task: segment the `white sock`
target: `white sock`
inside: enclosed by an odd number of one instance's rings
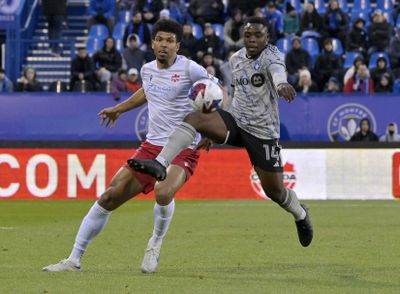
[[[173,199],[169,204],[165,206],[161,206],[157,203],[155,204],[154,209],[154,225],[153,234],[149,241],[149,246],[153,247],[157,247],[161,246],[163,238],[166,234],[173,216],[174,211],[175,207],[175,203]]]
[[[293,215],[295,219],[295,221],[303,220],[306,216],[306,212],[300,204],[297,197],[296,193],[292,190],[288,188],[286,188],[286,198],[282,204],[280,206]]]
[[[175,129],[171,134],[168,139],[166,144],[162,150],[156,158],[156,160],[162,164],[163,166],[168,167],[172,160],[184,149],[190,146],[190,145],[194,140],[196,136],[196,130],[189,123],[182,122],[182,124]]]
[[[83,220],[80,227],[76,237],[74,245],[70,255],[68,259],[69,260],[75,263],[79,266],[81,257],[82,256],[93,239],[96,236],[101,232],[107,222],[111,212],[105,209],[95,202]]]

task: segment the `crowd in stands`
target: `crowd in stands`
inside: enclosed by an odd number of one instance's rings
[[[91,0],[88,9],[88,24],[89,36],[86,48],[78,48],[76,57],[71,64],[71,77],[70,90],[75,91],[109,90],[116,100],[120,98],[120,92],[128,88],[131,73],[138,79],[134,82],[140,84],[140,69],[144,63],[154,59],[151,47],[151,35],[152,25],[160,18],[171,18],[182,24],[184,32],[179,52],[203,65],[209,73],[216,75],[225,85],[230,86],[230,69],[227,61],[230,55],[243,46],[242,27],[246,16],[255,15],[266,18],[269,24],[270,42],[276,45],[280,51],[284,53],[288,74],[288,81],[301,93],[323,92],[328,93],[387,93],[400,91],[400,18],[398,14],[400,5],[391,0],[378,0],[372,9],[369,0],[362,1],[354,0],[351,9],[347,6],[347,1],[330,0],[325,8],[323,0],[296,1],[284,0],[227,0],[225,4],[220,0]],[[27,91],[39,91],[43,88],[35,79],[35,74],[32,68],[26,68],[20,80],[13,86],[4,88]],[[102,48],[94,48],[94,39],[104,44]],[[2,82],[0,73],[0,85],[6,85],[6,81]],[[346,4],[341,8],[340,3]]]

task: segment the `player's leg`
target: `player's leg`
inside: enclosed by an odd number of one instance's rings
[[[173,164],[167,168],[167,176],[165,181],[157,182],[154,189],[155,193],[156,201],[154,208],[154,225],[152,237],[150,238],[141,267],[142,272],[147,273],[155,272],[158,265],[161,246],[163,239],[167,232],[172,219],[175,207],[175,203],[173,198],[176,192],[182,187],[186,180],[186,173],[182,167]]]
[[[112,211],[143,190],[143,185],[131,174],[133,173],[126,168],[121,168],[113,178],[107,190],[102,195],[99,200],[95,202],[83,220],[78,231],[73,248],[69,257],[56,264],[43,268],[44,271],[55,271],[80,270],[80,259],[93,239],[100,233],[106,224]]]
[[[219,112],[215,112],[206,114],[197,112],[192,112],[186,116],[181,125],[177,127],[169,137],[167,143],[155,160],[139,160],[133,159],[127,163],[136,171],[148,174],[159,180],[164,180],[166,175],[166,169],[175,157],[184,149],[188,148],[195,139],[197,132],[198,132],[217,143],[226,143],[227,137],[229,135],[227,126],[224,121]]]

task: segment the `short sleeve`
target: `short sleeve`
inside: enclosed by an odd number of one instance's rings
[[[215,77],[209,74],[208,73],[205,68],[193,61],[189,61],[188,70],[190,78],[192,81],[194,83],[199,80],[204,79],[210,79],[217,83],[220,81]]]
[[[284,54],[279,51],[275,46],[270,45],[268,49],[266,49],[266,53],[265,57],[266,61],[266,68],[271,74],[275,86],[276,88],[279,84],[286,83],[287,83],[286,67],[285,64]]]

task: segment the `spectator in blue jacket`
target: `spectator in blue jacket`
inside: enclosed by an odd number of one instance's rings
[[[116,5],[116,0],[90,0],[88,9],[88,13],[90,16],[87,23],[88,29],[95,24],[103,24],[107,25],[110,33],[112,32],[114,26],[115,20],[114,16]]]
[[[154,24],[159,18],[160,11],[163,9],[163,4],[161,0],[137,0],[137,2],[134,9],[141,12],[143,16],[143,20],[147,23],[149,23]]]
[[[123,45],[127,44],[128,37],[132,34],[136,34],[139,38],[138,43],[140,43],[139,48],[145,51],[146,51],[148,46],[149,47],[150,47],[151,39],[151,33],[147,24],[143,22],[142,12],[138,11],[133,11],[131,21],[128,25],[125,30],[123,41]]]
[[[348,28],[348,20],[346,15],[341,9],[337,0],[330,0],[327,11],[324,17],[323,25],[324,33],[325,37],[332,38],[339,38],[344,47],[346,47],[346,36]]]
[[[282,13],[278,10],[277,11],[276,6],[274,2],[269,2],[265,11],[265,17],[267,21],[269,24],[269,41],[274,44],[275,44],[276,40],[282,37],[283,37],[284,30]]]
[[[5,74],[5,73],[4,69],[0,68],[0,93],[8,93],[13,92],[13,85],[12,83]]]

